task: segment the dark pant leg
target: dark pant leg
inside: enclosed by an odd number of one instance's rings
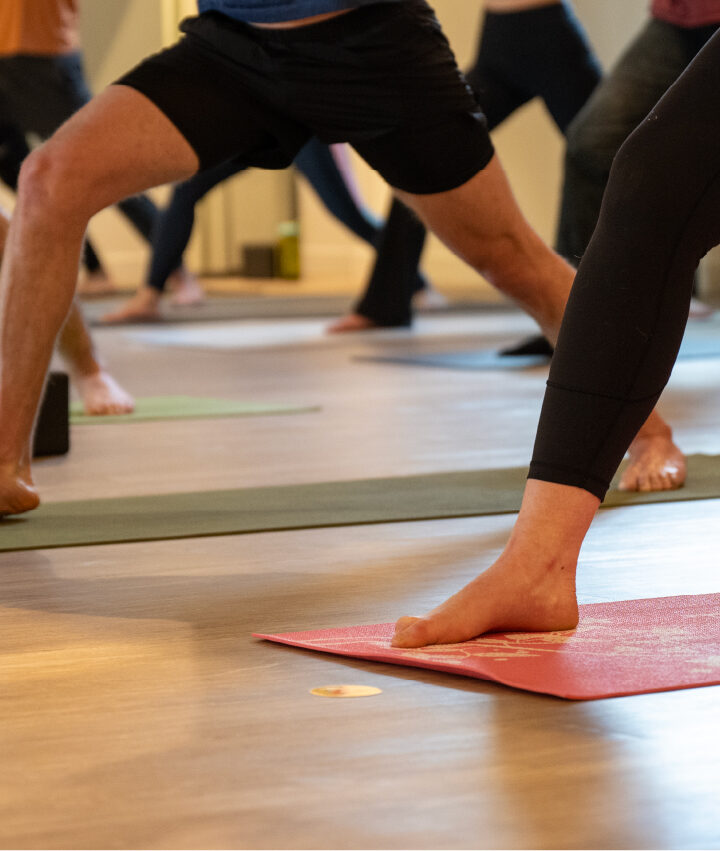
[[[378,240],[379,226],[369,214],[358,206],[347,186],[328,146],[313,137],[301,150],[295,159],[294,164],[310,183],[314,190],[325,206],[340,222],[362,240],[374,246]]]
[[[371,320],[377,325],[382,327],[409,326],[412,319],[411,303],[412,296],[427,284],[419,272],[418,267],[426,236],[426,229],[420,220],[402,202],[394,199],[377,244],[377,256],[369,281],[361,299],[354,308],[355,312]]]
[[[596,230],[581,263],[564,318],[545,397],[530,473],[532,478],[583,488],[602,498],[625,451],[654,406],[671,373],[686,323],[694,273],[702,256],[720,240],[720,34],[712,40],[625,143],[615,158]]]
[[[692,59],[678,28],[654,19],[646,25],[568,128],[562,198],[556,243],[558,252],[577,265],[583,255],[597,222],[603,195],[614,157],[621,145]]]
[[[239,158],[225,161],[219,165],[201,172],[176,187],[166,210],[159,216],[152,240],[152,255],[145,284],[163,293],[168,277],[182,265],[182,258],[192,233],[195,205],[215,186],[245,169],[246,165],[245,161]]]
[[[16,191],[20,169],[22,162],[29,152],[29,148],[23,132],[12,119],[9,109],[5,103],[0,92],[0,179],[10,188]]]
[[[140,235],[150,244],[159,216],[158,207],[145,195],[141,194],[127,198],[118,202],[117,206]]]
[[[583,30],[571,9],[564,4],[506,13],[486,13],[477,58],[466,76],[475,93],[492,130],[523,104],[536,97],[543,99],[554,121],[562,132],[584,104],[601,77],[601,69]]]
[[[517,68],[524,67],[528,76],[527,82],[544,102],[559,130],[565,134],[569,125],[585,104],[602,79],[602,68],[578,20],[570,7],[563,3],[533,10],[526,23],[531,32],[528,43],[520,46],[524,49],[524,59],[518,59]]]

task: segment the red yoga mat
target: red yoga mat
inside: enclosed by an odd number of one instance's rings
[[[258,634],[254,637],[303,648],[369,660],[430,669],[492,681],[517,688],[572,699],[594,699],[720,684],[720,594],[656,598],[581,605],[579,626],[575,630],[544,633],[492,633],[464,643],[412,649],[393,649],[389,643],[394,630],[392,623],[270,635]]]

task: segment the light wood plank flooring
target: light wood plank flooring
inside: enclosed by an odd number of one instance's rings
[[[583,703],[569,702],[443,674],[339,659],[257,642],[249,633],[381,622],[431,607],[489,564],[503,545],[514,518],[494,517],[0,554],[0,710],[0,846],[8,848],[713,848],[720,847],[720,688],[707,688]],[[423,320],[417,331],[224,350],[171,348],[142,342],[132,329],[99,330],[97,338],[116,376],[140,396],[168,392],[319,404],[322,412],[295,416],[75,428],[71,456],[39,464],[35,474],[45,500],[55,500],[340,479],[519,464],[529,458],[546,371],[472,373],[361,362],[354,356],[406,348],[458,348],[515,339],[533,327],[521,315],[479,317],[476,333],[451,317]],[[720,591],[717,551],[720,500],[617,509],[599,514],[583,551],[579,591],[582,602]],[[663,406],[688,451],[720,452],[720,359],[678,365]],[[343,682],[379,686],[383,694],[359,700],[324,700],[308,693],[312,687]]]

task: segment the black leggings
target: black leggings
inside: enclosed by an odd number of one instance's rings
[[[518,12],[485,14],[476,60],[466,75],[492,130],[523,105],[540,96],[562,134],[582,107],[601,78],[600,67],[580,25],[570,8],[563,3]],[[381,326],[409,325],[412,317],[411,298],[424,283],[417,273],[426,235],[425,227],[405,205],[395,199],[392,204],[379,248],[377,260],[364,294],[354,310]]]
[[[153,251],[146,284],[161,293],[165,288],[168,277],[182,265],[182,258],[192,233],[195,205],[216,185],[247,169],[247,157],[232,159],[199,173],[176,187],[166,210],[159,218],[153,241]],[[313,137],[300,151],[294,161],[295,166],[307,179],[328,210],[341,222],[361,239],[374,246],[380,233],[380,227],[357,205],[345,183],[328,146]]]
[[[547,386],[529,477],[582,488],[602,499],[627,448],[653,408],[669,378],[684,333],[695,270],[704,254],[720,241],[720,34],[715,35],[620,149],[614,161],[595,232],[581,263],[565,314]]]

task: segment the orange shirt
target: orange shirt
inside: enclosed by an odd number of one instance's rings
[[[43,56],[65,54],[79,49],[79,16],[77,0],[0,0],[0,56],[14,55],[18,54]]]

